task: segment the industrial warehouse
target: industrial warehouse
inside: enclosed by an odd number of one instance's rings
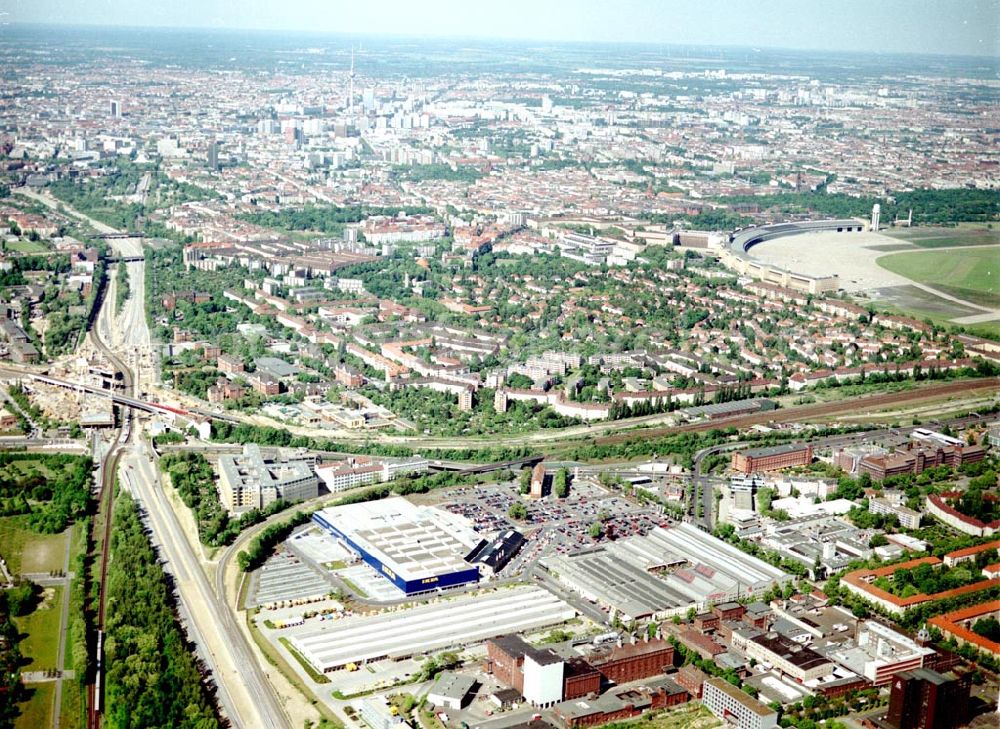
[[[709,602],[718,602],[761,594],[774,585],[788,583],[792,576],[689,524],[681,524],[671,528],[656,527],[647,535],[622,539],[607,547],[546,559],[542,563],[565,584],[587,598],[618,613],[626,620],[681,614],[693,606],[702,609]]]
[[[385,613],[370,617],[356,617],[330,622],[291,637],[289,642],[318,672],[332,672],[351,663],[359,664],[382,659],[400,659],[454,646],[465,646],[511,632],[527,631],[561,623],[576,616],[576,611],[558,598],[539,588],[528,587],[501,590],[495,593],[461,598],[392,613]]]
[[[464,558],[482,544],[482,538],[471,526],[467,519],[432,507],[419,507],[400,497],[327,508],[313,514],[313,521],[350,550],[407,596],[477,582],[480,576],[479,569]]]

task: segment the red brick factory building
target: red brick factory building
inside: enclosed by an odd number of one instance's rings
[[[520,692],[529,702],[537,704],[539,697],[551,698],[553,686],[542,688],[532,685],[532,680],[550,682],[557,674],[561,683],[559,700],[563,701],[600,694],[603,683],[621,684],[661,675],[673,668],[674,650],[673,645],[659,636],[628,640],[595,647],[585,655],[568,655],[576,649],[563,650],[564,658],[550,648],[536,648],[515,635],[506,635],[487,642],[487,658],[484,668],[500,682]],[[543,675],[532,668],[537,664],[548,668],[545,678],[533,678]]]
[[[809,465],[813,458],[813,450],[810,444],[785,444],[775,446],[753,449],[735,453],[731,456],[731,469],[747,475],[757,472],[776,470],[792,467]]]

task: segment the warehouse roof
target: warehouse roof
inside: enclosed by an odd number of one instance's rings
[[[790,575],[689,524],[682,524],[671,528],[656,527],[648,534],[619,540],[609,547],[588,550],[547,560],[560,579],[590,598],[614,607],[630,618],[642,617],[707,601],[732,599],[791,579]],[[682,566],[660,577],[649,570]]]
[[[774,633],[755,637],[753,641],[772,653],[800,669],[808,670],[824,664],[830,663],[829,659],[810,648],[777,634]]]
[[[505,653],[512,657],[531,657],[534,662],[540,665],[548,665],[562,661],[561,657],[549,649],[541,649],[531,645],[515,634],[510,634],[497,637],[491,641]]]
[[[446,671],[439,675],[436,682],[430,690],[430,693],[438,696],[461,701],[466,697],[476,684],[476,679],[470,676],[459,674],[454,672]]]
[[[324,521],[338,530],[359,548],[367,552],[406,581],[422,579],[446,573],[468,570],[470,566],[463,558],[480,538],[463,517],[431,507],[418,507],[400,496],[381,500],[322,509],[316,514]]]
[[[556,624],[575,616],[576,612],[560,599],[539,588],[527,587],[465,597],[440,603],[369,616],[359,616],[307,626],[289,635],[292,645],[319,671],[334,670],[351,662],[357,663],[385,658],[401,658],[446,648],[456,644],[467,645],[513,631],[524,631]]]

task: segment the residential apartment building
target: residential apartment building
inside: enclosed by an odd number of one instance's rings
[[[887,499],[881,498],[871,498],[869,501],[869,513],[882,514],[889,516],[895,516],[898,520],[901,527],[908,529],[916,529],[920,526],[921,513],[902,505],[896,505]]]
[[[778,713],[771,708],[737,688],[722,678],[713,677],[704,681],[702,689],[702,702],[715,716],[738,729],[772,729],[777,726]]]

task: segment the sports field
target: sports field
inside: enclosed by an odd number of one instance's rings
[[[923,283],[962,299],[984,306],[1000,307],[1000,247],[983,247],[957,251],[933,250],[896,253],[880,257],[877,261],[880,266],[918,283]]]

